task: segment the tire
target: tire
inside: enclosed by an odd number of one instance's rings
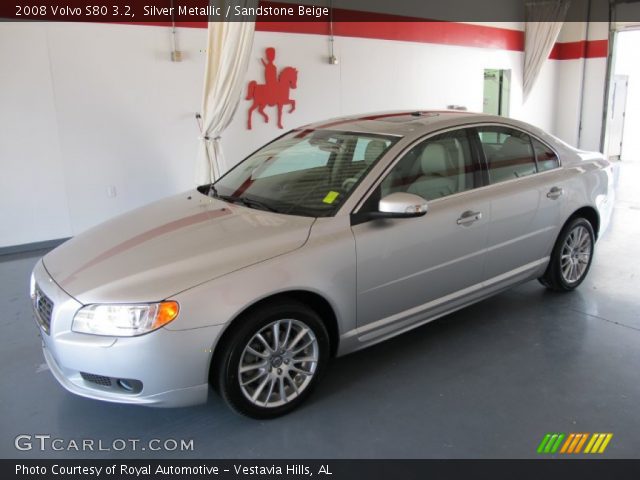
[[[232,329],[223,341],[220,352],[214,356],[212,384],[230,408],[240,414],[257,419],[270,419],[289,413],[300,405],[312,392],[324,373],[330,354],[329,336],[322,320],[316,312],[297,301],[287,300],[268,304],[255,309],[238,318],[230,328]],[[276,330],[279,338],[276,342]]]
[[[568,221],[558,236],[551,255],[549,264],[543,276],[538,279],[542,285],[553,291],[563,292],[572,291],[580,285],[588,274],[593,258],[595,242],[595,237],[591,223],[582,217],[578,217]]]

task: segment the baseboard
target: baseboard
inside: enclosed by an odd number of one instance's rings
[[[70,238],[64,238],[60,239],[56,239],[30,243],[17,245],[12,246],[0,247],[0,256],[9,255],[47,249],[47,250],[52,249],[58,246],[68,240]]]

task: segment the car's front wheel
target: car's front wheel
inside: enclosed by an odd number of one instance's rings
[[[220,347],[222,349],[214,360],[214,386],[229,406],[239,413],[255,418],[273,418],[290,412],[306,399],[318,382],[326,366],[330,351],[327,330],[320,317],[312,310],[300,303],[293,301],[284,301],[259,307],[237,319]]]
[[[572,220],[562,230],[555,245],[545,274],[538,280],[549,289],[557,291],[571,291],[581,284],[588,272],[591,265],[594,250],[595,238],[591,223],[585,219],[580,217]]]

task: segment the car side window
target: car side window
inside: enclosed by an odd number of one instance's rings
[[[559,160],[556,154],[552,149],[536,139],[532,138],[533,149],[535,153],[538,171],[541,172],[554,169],[559,167]]]
[[[427,200],[432,200],[444,197],[474,188],[476,175],[469,139],[466,130],[457,130],[433,137],[415,146],[396,164],[392,170],[382,182],[380,194],[382,197],[394,192],[404,192],[416,194]]]
[[[497,183],[527,176],[537,172],[535,159],[530,137],[525,133],[511,128],[490,126],[477,128],[488,167],[490,183]]]

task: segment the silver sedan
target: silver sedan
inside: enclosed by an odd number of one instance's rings
[[[246,158],[215,183],[165,199],[110,220],[68,241],[39,260],[32,275],[31,292],[46,360],[54,376],[67,390],[82,396],[114,402],[158,406],[183,406],[204,402],[212,386],[236,412],[264,419],[284,414],[302,403],[317,385],[331,357],[350,353],[414,328],[522,282],[537,278],[545,287],[563,292],[575,289],[588,274],[596,240],[608,225],[614,198],[611,164],[599,154],[576,150],[543,131],[519,121],[463,112],[420,111],[386,113],[337,119],[292,130]]]

